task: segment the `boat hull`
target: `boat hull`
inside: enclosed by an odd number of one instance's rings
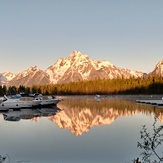
[[[14,109],[29,108],[39,106],[39,105],[41,102],[41,100],[30,99],[28,98],[29,99],[25,98],[13,99],[6,98],[5,100],[1,100],[0,103],[0,111],[2,111],[10,109]]]
[[[48,100],[42,100],[40,104],[42,106],[56,105],[61,101],[58,99],[50,99]]]

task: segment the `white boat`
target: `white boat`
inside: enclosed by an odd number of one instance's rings
[[[38,97],[41,101],[40,105],[43,106],[56,105],[62,100],[58,99],[53,96],[44,96],[41,94],[35,96]]]
[[[46,96],[41,94],[35,93],[37,94],[28,94],[20,93],[21,97],[31,97],[36,98],[40,100],[41,100],[40,105],[41,106],[54,106],[58,104],[61,100],[53,96],[48,95]]]
[[[41,103],[41,100],[39,98],[27,97],[22,97],[17,95],[19,94],[14,94],[16,95],[3,95],[5,96],[1,99],[0,104],[0,110],[15,109],[25,108],[29,108],[37,106]]]
[[[95,100],[98,102],[100,102],[100,98],[101,96],[97,94],[95,96]]]

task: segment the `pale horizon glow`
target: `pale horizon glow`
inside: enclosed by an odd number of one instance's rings
[[[60,58],[67,58],[73,51],[78,50],[87,55],[94,60],[105,60],[110,62],[120,68],[125,68],[144,72],[148,73],[154,70],[156,64],[163,59],[162,55],[163,51],[163,21],[162,17],[163,13],[162,7],[163,5],[163,0],[152,1],[154,0],[139,0],[135,1],[131,0],[105,0],[101,1],[97,0],[90,0],[86,1],[74,0],[61,1],[57,0],[39,0],[17,1],[8,0],[6,1],[0,1],[0,57],[0,73],[7,72],[17,73],[25,70],[32,66],[38,66],[41,70],[45,70],[56,62]]]

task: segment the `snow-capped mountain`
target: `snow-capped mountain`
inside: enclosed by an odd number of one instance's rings
[[[3,74],[0,74],[0,85],[2,85],[6,83],[7,79],[4,75],[3,77]]]
[[[10,72],[3,72],[2,75],[8,80],[6,81],[10,81],[17,75]]]
[[[61,58],[53,65],[52,65],[45,70],[41,70],[36,66],[32,66],[26,70],[23,71],[17,74],[7,73],[3,73],[2,72],[1,77],[3,76],[3,82],[8,81],[4,84],[8,85],[12,85],[17,86],[21,85],[30,86],[34,84],[45,84],[54,83],[54,84],[58,83],[62,83],[78,81],[86,80],[103,79],[124,78],[135,77],[135,78],[144,76],[145,73],[127,69],[117,67],[108,61],[93,60],[89,58],[89,56],[85,54],[83,54],[79,51],[74,51],[69,57],[65,58]],[[163,60],[161,60],[156,66],[155,70],[151,73],[154,74],[163,74]]]
[[[93,60],[88,57],[88,55],[84,55],[79,51],[75,51],[67,58],[60,58],[54,65],[49,67],[46,71],[46,72],[49,76],[51,82],[54,83],[62,83],[78,81],[86,80],[101,79],[111,79],[119,77],[122,78],[120,77],[128,78],[132,76],[133,77],[140,77],[144,74],[142,72],[138,72],[133,70],[123,69],[121,69],[117,67],[111,63],[107,61],[105,61]]]
[[[45,84],[50,83],[48,75],[45,73],[46,72],[41,70],[36,66],[32,66],[30,67],[26,70],[22,71],[22,72],[17,74],[13,79],[7,82],[7,85],[11,85],[18,86],[22,85],[29,86],[36,84]]]
[[[156,65],[154,70],[150,73],[148,74],[151,76],[163,76],[163,60],[160,60]]]

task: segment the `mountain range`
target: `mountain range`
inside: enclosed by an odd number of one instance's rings
[[[108,61],[94,60],[90,59],[88,55],[83,54],[79,51],[73,51],[68,58],[61,58],[53,65],[49,66],[46,70],[42,70],[40,69],[36,66],[32,66],[28,68],[28,69],[16,74],[14,74],[10,72],[4,72],[0,74],[0,83],[9,86],[13,85],[16,86],[24,85],[25,86],[30,86],[36,84],[40,84],[40,85],[53,83],[54,84],[64,83],[71,82],[87,80],[102,79],[124,78],[128,78],[133,77],[137,78],[139,77],[143,77],[147,75],[159,75],[163,76],[163,60],[160,60],[153,71],[148,74],[134,70],[132,70],[121,68],[118,67]]]

